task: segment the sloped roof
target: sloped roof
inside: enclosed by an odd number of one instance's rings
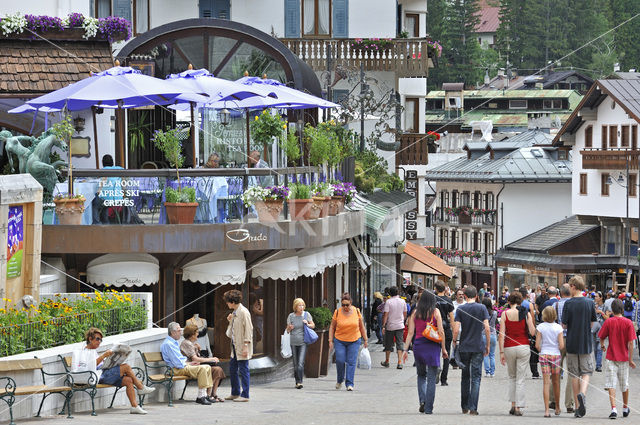
[[[489,148],[493,144],[510,143],[515,150],[508,154],[496,159],[491,159],[491,154],[487,153],[476,159],[469,159],[465,157],[449,162],[426,172],[425,179],[435,181],[468,181],[503,182],[571,182],[571,161],[565,161],[555,160],[547,150],[541,147],[533,147],[537,145],[549,145],[550,135],[538,130],[530,130],[503,142],[491,142]]]
[[[640,123],[640,79],[608,79],[606,80],[597,80],[588,91],[554,138],[554,143],[558,143],[562,135],[568,132],[572,134],[583,124],[583,118],[578,114],[583,107],[597,107],[603,100],[608,95],[612,97],[616,103],[620,105],[630,117]]]
[[[428,124],[439,124],[444,122],[448,123],[452,121],[455,124],[459,124],[464,128],[470,128],[471,121],[491,121],[494,128],[519,127],[527,127],[529,119],[528,113],[549,113],[549,110],[538,111],[536,110],[520,110],[520,112],[513,112],[517,110],[499,110],[477,109],[470,111],[465,111],[461,117],[456,119],[447,117],[443,111],[439,111],[435,113],[430,112],[425,114],[425,122]],[[558,120],[562,123],[566,122],[572,114],[567,109],[566,112],[554,113],[550,113],[551,122]]]
[[[570,241],[594,229],[599,228],[599,225],[592,225],[582,224],[576,215],[574,215],[550,225],[524,237],[506,246],[505,249],[510,250],[537,252],[545,253],[557,246]]]
[[[532,90],[464,90],[463,95],[465,99],[515,99],[538,98],[570,98],[573,96],[581,96],[574,90],[563,89],[553,90],[544,89],[542,90]],[[438,91],[432,91],[427,94],[426,99],[444,99],[445,95],[445,91],[442,90]]]
[[[478,23],[476,27],[476,33],[493,33],[497,31],[500,24],[500,8],[498,7],[484,6],[478,11],[477,15],[479,19]]]
[[[113,66],[113,59],[109,42],[105,41],[56,41],[55,46],[47,41],[15,39],[0,39],[0,95],[14,95],[22,97],[36,96],[59,89],[89,76],[91,72],[100,72]]]
[[[365,210],[365,225],[369,234],[376,235],[387,222],[406,212],[416,208],[416,198],[402,191],[392,191],[388,192],[380,191],[369,194],[358,193],[350,205],[346,208],[350,210]]]
[[[422,273],[429,274],[429,269],[435,270],[436,274],[440,274],[449,278],[453,275],[451,267],[443,260],[441,258],[430,252],[425,248],[419,245],[407,241],[405,245],[403,253],[409,256],[428,267],[429,268],[417,273]],[[405,266],[409,267],[412,266],[416,267],[414,262],[404,262]],[[409,269],[408,271],[413,271]]]

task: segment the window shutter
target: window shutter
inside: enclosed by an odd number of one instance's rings
[[[230,18],[230,0],[213,0],[213,17],[215,18],[229,20]]]
[[[113,0],[113,15],[123,18],[127,20],[131,23],[133,23],[132,16],[132,9],[131,0]]]
[[[285,6],[285,38],[299,38],[301,30],[301,19],[300,0],[285,0],[284,4]]]
[[[333,24],[332,33],[334,38],[348,38],[348,17],[349,13],[348,0],[333,0]]]

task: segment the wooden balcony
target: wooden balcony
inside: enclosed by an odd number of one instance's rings
[[[580,151],[582,158],[582,169],[589,169],[614,170],[625,170],[627,166],[627,161],[629,161],[629,169],[635,170],[638,169],[639,152],[638,150],[618,148],[620,149],[611,149],[605,150],[596,148],[592,149],[587,148]]]
[[[433,59],[429,57],[429,50],[426,40],[422,39],[411,40],[407,39],[394,39],[390,48],[377,51],[370,51],[356,50],[351,47],[356,39],[280,39],[290,50],[309,65],[315,71],[327,71],[327,60],[330,56],[333,63],[349,70],[359,70],[362,63],[365,71],[389,71],[396,72],[398,77],[427,77],[429,68],[434,67]]]
[[[436,146],[427,140],[427,135],[419,133],[404,133],[396,135],[396,139],[400,142],[395,156],[396,166],[407,165],[428,165],[428,153],[436,153]]]

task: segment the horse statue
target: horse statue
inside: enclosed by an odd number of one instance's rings
[[[6,150],[10,166],[14,172],[25,173],[27,161],[31,153],[31,149],[23,144],[32,145],[36,139],[36,138],[29,136],[13,136],[11,132],[4,130],[0,132],[0,141],[5,141],[5,150]],[[13,153],[18,157],[18,167],[17,170],[13,162]]]
[[[50,156],[53,146],[58,147],[64,151],[68,150],[65,142],[61,140],[49,131],[41,135],[39,139],[34,143],[32,152],[27,161],[26,167],[26,171],[32,175],[43,187],[44,195],[43,202],[50,202],[52,198],[55,186],[58,181],[58,176],[59,172],[56,167],[67,163],[61,160],[50,163]]]

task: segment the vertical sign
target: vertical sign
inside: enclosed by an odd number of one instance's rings
[[[417,240],[417,206],[415,210],[409,211],[405,214],[405,238],[408,240]],[[407,170],[405,177],[405,192],[417,199],[418,195],[418,178],[416,170]]]
[[[21,276],[21,271],[23,251],[24,232],[23,219],[23,206],[16,206],[14,207],[9,207],[8,222],[7,256],[7,278],[13,278]]]

